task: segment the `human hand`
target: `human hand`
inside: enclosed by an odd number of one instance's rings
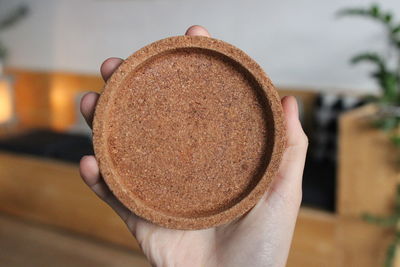
[[[97,162],[94,156],[84,156],[80,163],[80,173],[85,183],[104,201],[110,205],[126,224],[131,233],[135,236],[145,255],[154,266],[284,266],[287,260],[297,216],[302,196],[301,188],[303,171],[308,143],[307,138],[302,129],[298,116],[298,107],[294,97],[284,97],[282,101],[287,131],[287,146],[278,173],[269,191],[265,193],[256,206],[239,219],[229,224],[202,230],[190,231],[166,229],[153,224],[137,216],[121,204],[107,186],[100,174]],[[85,94],[81,102],[81,111],[87,122],[91,126],[95,108],[99,95],[93,92]],[[117,58],[109,58],[101,65],[101,73],[105,82],[124,60]],[[198,35],[209,36],[207,30],[199,26],[192,26],[187,30],[186,35]]]

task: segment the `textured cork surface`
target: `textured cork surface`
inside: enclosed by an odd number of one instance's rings
[[[271,82],[256,62],[239,49],[219,40],[198,36],[179,36],[160,40],[141,49],[132,55],[119,67],[106,84],[95,111],[94,126],[94,148],[101,172],[110,189],[125,206],[141,217],[161,226],[178,229],[202,229],[226,223],[242,215],[254,206],[268,188],[279,166],[285,144],[285,133],[282,111],[278,95]]]

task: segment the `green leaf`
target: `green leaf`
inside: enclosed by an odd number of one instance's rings
[[[0,61],[4,60],[6,58],[7,54],[7,50],[4,44],[0,41]]]
[[[351,63],[356,64],[362,62],[369,62],[374,64],[377,66],[377,70],[372,73],[372,77],[374,77],[377,81],[382,90],[383,94],[383,98],[384,102],[394,104],[398,103],[400,99],[400,94],[398,86],[399,80],[397,73],[392,72],[387,70],[385,59],[379,55],[375,53],[368,52],[366,53],[362,53],[353,57],[351,60]]]
[[[27,6],[23,5],[20,6],[11,12],[9,14],[7,17],[1,20],[0,21],[0,30],[3,30],[13,25],[28,14],[29,10]]]
[[[384,13],[380,10],[379,6],[375,4],[375,5],[370,6],[372,7],[366,9],[362,8],[350,8],[342,9],[337,12],[337,16],[339,17],[348,16],[361,16],[379,21],[385,25],[388,29],[390,31],[392,31],[392,27],[391,23],[392,19],[392,14],[388,13]]]
[[[370,14],[375,17],[378,17],[380,12],[378,5],[375,4],[371,6],[370,10]]]
[[[386,267],[393,267],[394,260],[396,251],[396,244],[395,242],[391,244],[390,244],[387,249],[385,262],[384,265]]]
[[[369,11],[361,8],[345,8],[347,9],[342,9],[337,12],[337,16],[341,17],[342,16],[360,15],[369,15]]]
[[[383,217],[371,215],[372,214],[363,214],[362,217],[362,219],[369,223],[370,223],[385,227],[392,226],[396,225],[398,221],[398,217],[396,216]]]
[[[384,63],[384,59],[379,55],[375,53],[371,52],[363,52],[365,53],[361,53],[355,56],[351,59],[351,63],[355,64],[360,62],[363,61],[369,61],[378,64],[380,67],[385,65]]]
[[[390,23],[392,19],[392,14],[388,13],[386,14],[385,14],[383,18],[385,22]]]
[[[392,30],[392,34],[395,34],[400,32],[400,25],[395,26]]]
[[[400,36],[394,35],[396,34],[391,34],[390,37],[390,39],[389,39],[392,44],[397,48],[400,49]]]
[[[397,125],[396,118],[381,118],[383,119],[378,119],[373,122],[374,126],[384,131],[390,131],[396,128]]]
[[[398,214],[399,216],[400,212],[400,185],[398,184],[396,189],[395,204],[395,210],[396,214]],[[399,237],[400,237],[400,236],[396,236]]]
[[[395,73],[389,72],[385,72],[383,73],[382,74],[382,78],[378,80],[379,83],[383,90],[383,97],[388,103],[395,104],[398,100],[399,96],[398,83],[397,76]]]
[[[392,136],[391,139],[392,142],[395,146],[400,148],[400,136]]]
[[[378,96],[374,95],[367,95],[363,98],[364,100],[364,101],[368,102],[366,103],[377,102],[379,100]]]
[[[396,214],[400,215],[400,185],[397,185],[396,189],[395,204],[394,202],[395,206],[395,210]],[[400,237],[400,236],[396,236],[399,237]]]

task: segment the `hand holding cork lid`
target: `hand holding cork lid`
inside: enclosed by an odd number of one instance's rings
[[[93,120],[95,157],[86,155],[81,162],[80,171],[85,182],[120,215],[138,241],[144,253],[152,264],[186,266],[190,264],[210,266],[283,266],[286,261],[301,199],[301,183],[307,144],[307,139],[299,122],[296,102],[293,97],[284,97],[281,102],[270,80],[256,62],[238,48],[219,40],[208,37],[207,30],[198,26],[189,28],[186,36],[172,37],[155,42],[141,49],[124,61],[114,58],[105,61],[101,69],[103,77],[107,82],[101,96],[90,92],[82,100],[82,112],[90,126]],[[182,231],[173,229],[191,230],[204,229],[200,231]]]

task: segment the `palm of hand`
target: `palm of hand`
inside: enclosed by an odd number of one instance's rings
[[[289,250],[298,211],[301,200],[301,183],[307,145],[307,139],[299,122],[296,102],[293,97],[287,97],[282,100],[288,135],[288,145],[276,178],[269,192],[264,195],[257,205],[241,218],[229,224],[209,229],[193,231],[187,231],[166,229],[150,223],[138,217],[123,206],[112,194],[102,179],[94,156],[86,156],[82,158],[80,167],[81,175],[85,181],[97,195],[110,205],[125,222],[132,233],[138,241],[144,253],[151,263],[156,266],[188,266],[192,264],[199,266],[284,266]],[[90,126],[98,94],[88,93],[82,100],[81,107],[82,113]],[[107,79],[123,60],[111,58],[104,62],[101,68],[103,78]],[[193,35],[209,35],[206,30],[198,26],[190,27],[186,34]]]
[[[284,266],[289,248],[298,207],[301,200],[285,198],[274,192],[268,196],[263,197],[259,204],[242,218],[230,224],[204,230],[192,231],[171,230],[159,227],[144,221],[136,222],[132,229],[145,254],[155,266],[167,266],[171,265],[182,266],[188,266],[192,263],[196,263],[200,266]]]

